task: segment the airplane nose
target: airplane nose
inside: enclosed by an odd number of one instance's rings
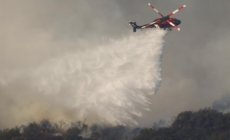
[[[182,24],[181,23],[181,21],[180,20],[176,20],[176,25]]]

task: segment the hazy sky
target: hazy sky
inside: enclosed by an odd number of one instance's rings
[[[159,17],[146,3],[150,2],[165,16],[183,4],[188,6],[174,16],[182,21],[179,32],[175,30],[166,35],[162,63],[162,77],[163,79],[161,87],[156,95],[150,96],[152,104],[151,107],[152,111],[146,112],[144,116],[138,120],[140,125],[151,126],[150,122],[156,121],[161,118],[169,118],[176,115],[180,112],[186,110],[195,110],[205,107],[210,107],[213,101],[219,98],[224,94],[229,92],[230,76],[230,63],[227,61],[230,60],[230,36],[229,25],[230,1],[224,0],[215,1],[213,0],[169,0],[109,0],[48,0],[22,0],[18,1],[8,0],[9,1],[0,0],[0,40],[0,68],[1,76],[5,77],[8,71],[18,70],[10,75],[16,75],[25,69],[31,69],[63,54],[81,49],[76,47],[77,40],[81,40],[98,43],[104,36],[117,39],[122,38],[132,32],[132,28],[128,26],[128,20],[134,20],[139,24],[145,24]],[[52,114],[56,115],[58,111],[64,114],[56,119],[72,119],[70,108],[66,108],[61,105],[51,103],[53,98],[46,98],[46,95],[30,95],[31,89],[25,85],[31,81],[27,78],[19,77],[12,81],[8,86],[3,79],[0,86],[0,128],[17,124],[26,123],[28,120],[37,120],[33,118],[39,118],[46,117],[45,114],[51,110],[53,110]],[[29,119],[22,115],[27,113],[31,116]],[[47,108],[42,111],[41,108]]]

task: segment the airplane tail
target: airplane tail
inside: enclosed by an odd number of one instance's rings
[[[133,32],[136,32],[136,29],[139,28],[141,28],[135,23],[137,22],[134,22],[130,21],[129,23],[133,28]]]

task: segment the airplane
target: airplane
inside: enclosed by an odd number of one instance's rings
[[[140,30],[147,28],[154,28],[167,30],[171,31],[173,27],[174,28],[178,30],[179,32],[180,30],[181,29],[177,26],[182,23],[181,22],[181,21],[175,18],[172,18],[170,17],[179,11],[186,7],[186,5],[183,5],[177,9],[166,16],[163,16],[152,4],[148,3],[149,6],[163,18],[158,18],[156,19],[152,22],[151,23],[139,26],[135,23],[137,22],[130,21],[129,24],[130,26],[131,24],[133,28],[133,32],[136,32],[136,29],[142,29]]]

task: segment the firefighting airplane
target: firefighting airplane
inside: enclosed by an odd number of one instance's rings
[[[142,29],[140,30],[147,28],[155,28],[167,30],[171,31],[173,27],[174,28],[178,30],[179,32],[180,30],[181,29],[177,26],[181,23],[181,21],[175,18],[172,18],[170,17],[179,11],[186,7],[186,5],[183,5],[177,9],[166,16],[163,16],[154,6],[149,3],[148,4],[149,6],[163,18],[158,18],[156,19],[152,22],[151,23],[139,26],[135,23],[137,22],[130,21],[129,24],[133,26],[133,32],[136,32],[136,29]]]

